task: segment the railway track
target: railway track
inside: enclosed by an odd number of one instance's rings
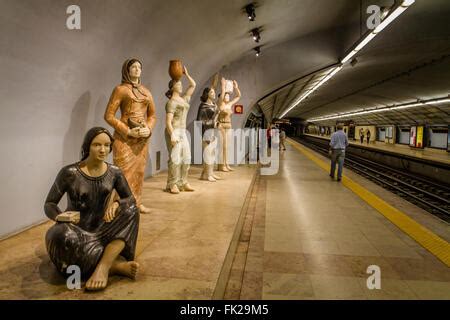
[[[344,166],[364,177],[387,189],[408,201],[427,211],[450,224],[450,186],[435,182],[427,178],[411,174],[407,172],[392,168],[358,156],[350,154],[346,154]],[[319,142],[301,139],[294,139],[307,147],[329,158],[328,149],[328,145]]]

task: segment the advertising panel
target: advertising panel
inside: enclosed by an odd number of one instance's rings
[[[410,135],[409,144],[411,147],[415,147],[416,145],[416,134],[417,128],[416,126],[412,126],[410,129]]]
[[[418,126],[417,128],[416,143],[416,147],[419,148],[424,148],[423,143],[424,127],[422,126]]]

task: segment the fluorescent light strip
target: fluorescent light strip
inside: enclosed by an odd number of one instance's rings
[[[450,99],[444,99],[442,100],[428,101],[424,103],[428,105],[431,104],[437,104],[441,103],[450,102]]]
[[[298,99],[280,116],[280,119],[284,117],[287,113],[295,107],[305,99],[312,93],[315,91],[322,85],[331,78],[338,72],[342,69],[342,66],[338,66],[334,68],[316,84],[313,88],[308,90]]]
[[[416,1],[414,0],[404,0],[400,6],[399,6],[389,15],[370,33],[342,60],[340,66],[336,67],[315,86],[311,89],[307,91],[297,100],[280,116],[280,119],[284,117],[288,113],[322,85],[334,76],[338,72],[342,69],[344,64],[348,61],[358,52],[365,46],[379,33],[402,13],[411,5]]]
[[[399,6],[389,15],[371,32],[347,55],[341,62],[343,64],[350,60],[351,58],[365,46],[379,33],[385,28],[394,20],[404,12],[411,5],[416,1],[414,0],[404,0],[402,4]]]
[[[367,110],[362,110],[353,112],[338,114],[316,118],[306,120],[310,122],[318,121],[322,121],[336,119],[343,118],[351,116],[356,116],[371,113],[387,111],[397,110],[415,107],[427,105],[437,104],[450,102],[450,98],[441,98],[439,99],[431,100],[418,103],[409,103],[397,106],[385,107]]]

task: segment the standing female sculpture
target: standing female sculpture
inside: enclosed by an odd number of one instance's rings
[[[134,259],[138,232],[139,216],[135,201],[124,176],[119,168],[104,161],[110,151],[114,140],[109,132],[105,128],[95,127],[87,132],[82,147],[82,154],[81,161],[67,166],[61,169],[46,199],[44,208],[47,216],[57,222],[46,232],[46,247],[51,260],[59,272],[67,276],[66,271],[69,266],[74,265],[79,267],[83,277],[90,277],[86,283],[86,290],[99,290],[106,287],[109,274],[118,274],[134,279],[137,273],[139,265]],[[57,204],[67,192],[68,204],[66,212],[62,213]],[[111,196],[113,190],[116,190],[120,199],[115,200],[112,205],[108,207],[108,200]]]
[[[149,90],[140,83],[142,65],[140,61],[136,59],[129,59],[124,62],[122,69],[122,82],[119,86],[115,87],[110,98],[104,117],[106,122],[112,126],[115,130],[114,137],[116,141],[113,147],[113,154],[114,164],[120,168],[125,176],[136,200],[141,213],[148,213],[151,211],[141,203],[141,198],[145,168],[148,157],[148,142],[156,122],[155,108],[153,98]],[[114,116],[120,107],[121,116],[119,120]]]
[[[189,79],[190,84],[184,95],[182,93],[183,90],[181,80],[172,79],[169,83],[169,90],[165,93],[169,99],[166,105],[166,127],[165,134],[166,144],[168,151],[168,176],[166,190],[176,195],[181,191],[194,191],[187,180],[191,159],[190,143],[186,134],[186,123],[188,111],[190,107],[189,102],[197,84],[189,74],[185,66],[183,73]]]
[[[226,92],[226,81],[223,77],[221,80],[221,94],[219,100],[219,107],[218,128],[220,129],[222,140],[222,148],[221,157],[222,163],[219,164],[219,171],[223,171],[226,172],[235,170],[229,166],[227,157],[228,153],[228,141],[230,130],[232,126],[231,124],[232,106],[238,102],[241,96],[241,93],[239,89],[236,81],[233,81],[233,88],[235,92],[236,90],[236,95],[234,99],[230,101],[230,94],[233,92]]]
[[[213,134],[208,134],[207,131],[216,127],[216,122],[218,114],[218,108],[214,101],[215,97],[215,92],[214,88],[206,87],[200,99],[201,103],[198,110],[197,121],[202,121],[202,135],[203,157],[203,170],[201,176],[201,180],[207,180],[211,182],[222,179],[220,177],[214,174],[215,146],[216,142],[216,138]]]

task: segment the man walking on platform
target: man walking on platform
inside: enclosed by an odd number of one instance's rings
[[[360,138],[360,143],[363,144],[364,140],[364,131],[362,127],[359,132]]]
[[[342,177],[342,173],[345,155],[345,149],[349,144],[348,139],[346,135],[343,131],[343,125],[339,124],[336,132],[332,134],[330,142],[331,166],[330,177],[334,180],[335,173],[336,163],[338,163],[338,174],[337,181],[341,181]]]

